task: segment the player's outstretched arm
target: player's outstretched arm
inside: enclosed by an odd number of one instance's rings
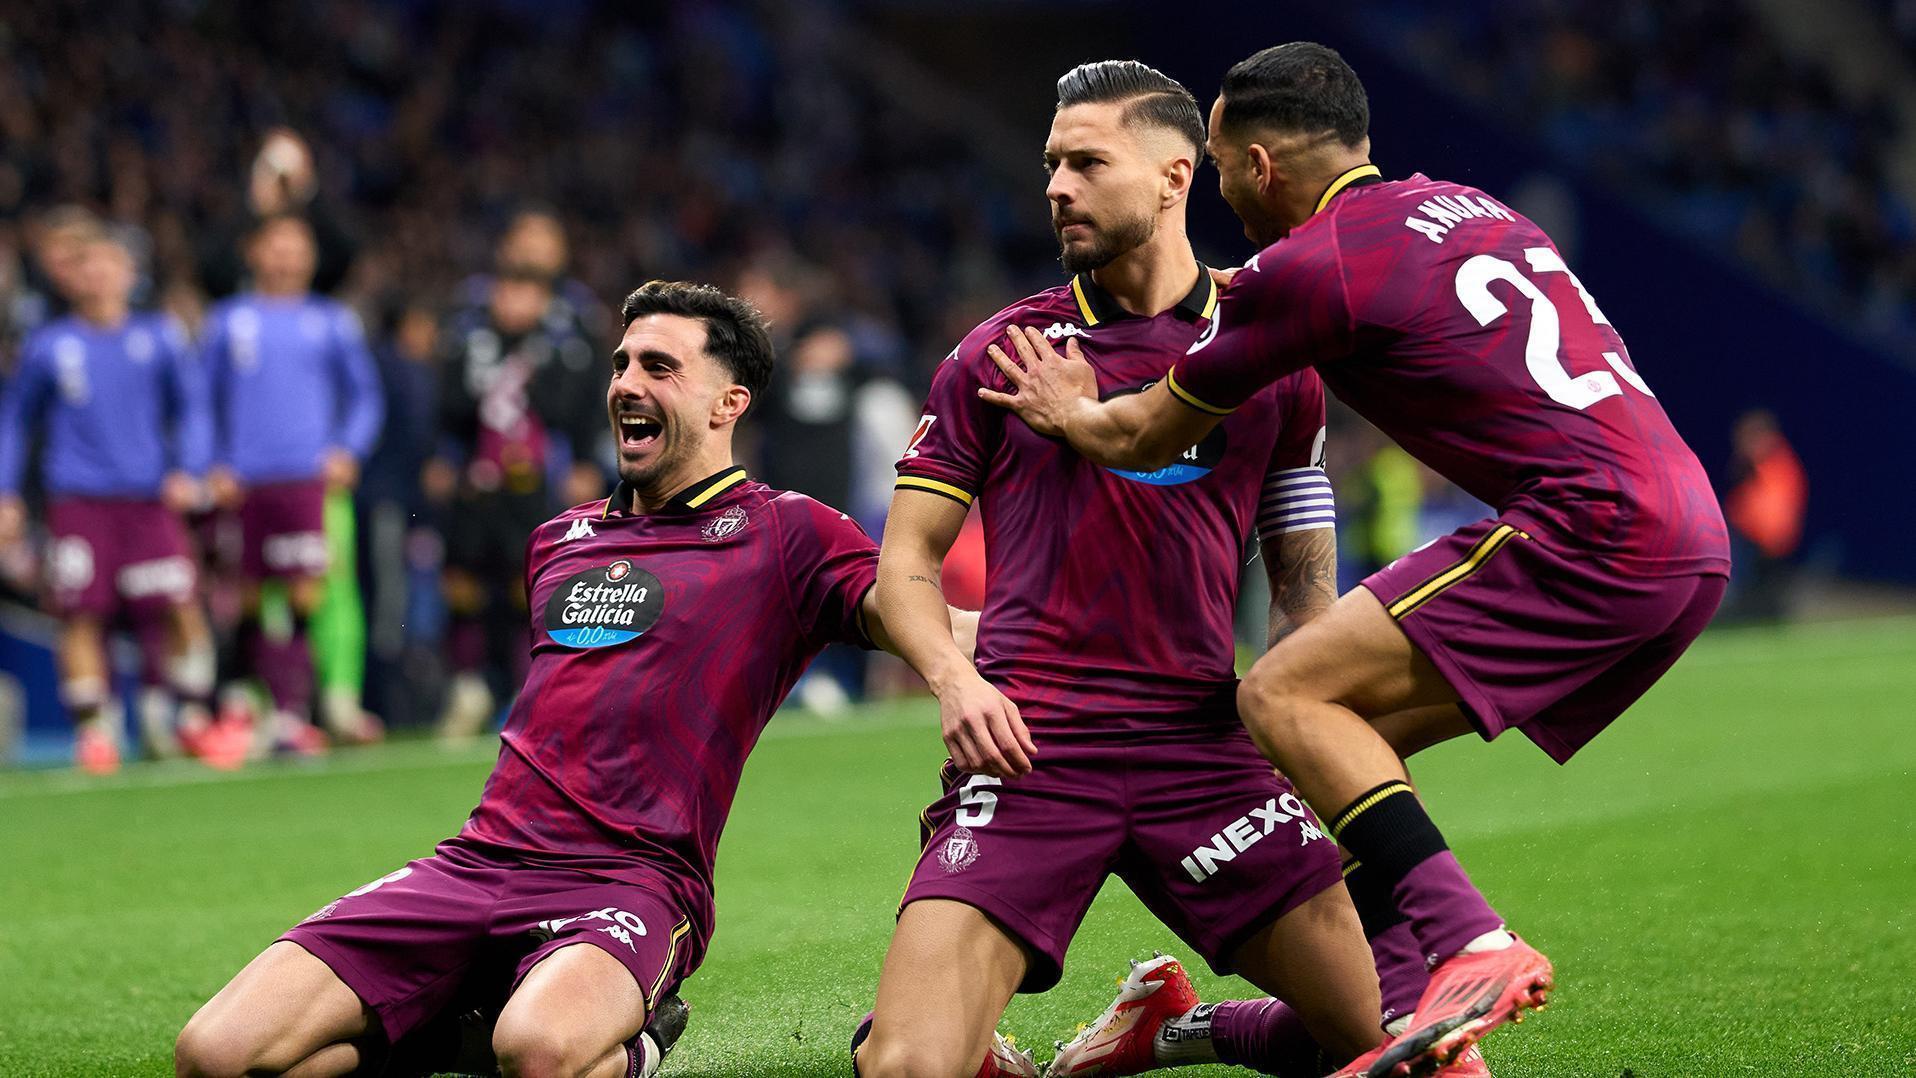
[[[954,763],[962,770],[1007,778],[1029,773],[1036,748],[1015,704],[983,679],[954,636],[954,626],[938,580],[943,561],[964,522],[966,506],[936,494],[906,489],[896,492],[887,521],[878,565],[876,634],[882,633],[894,650],[925,678],[940,703],[941,731]]]
[[[985,401],[1011,410],[1042,435],[1065,438],[1077,452],[1101,466],[1139,470],[1153,470],[1170,464],[1185,449],[1200,442],[1223,417],[1182,404],[1161,381],[1144,392],[1099,401],[1094,370],[1083,357],[1075,339],[1069,339],[1061,356],[1037,330],[1012,326],[1007,335],[1017,359],[995,344],[987,352],[1013,387],[1012,394],[981,387],[978,392]]]

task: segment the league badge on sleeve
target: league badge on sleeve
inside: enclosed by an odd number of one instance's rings
[[[562,646],[583,649],[630,643],[655,625],[663,613],[663,589],[660,580],[651,572],[633,565],[630,560],[621,559],[606,566],[586,570],[567,579],[552,594],[544,607],[544,624],[551,639]]]

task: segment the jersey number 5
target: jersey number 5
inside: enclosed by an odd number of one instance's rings
[[[1610,350],[1601,353],[1609,368],[1572,376],[1560,357],[1561,333],[1558,309],[1537,285],[1506,259],[1484,253],[1466,260],[1458,270],[1454,286],[1459,300],[1480,325],[1487,325],[1510,312],[1506,304],[1492,293],[1489,286],[1494,281],[1506,282],[1531,301],[1531,320],[1526,347],[1526,365],[1535,382],[1552,400],[1581,412],[1600,401],[1623,393],[1618,379],[1647,396],[1655,396],[1624,356]],[[1577,277],[1551,247],[1533,247],[1524,252],[1532,274],[1562,273],[1577,291],[1592,321],[1599,325],[1611,325]]]

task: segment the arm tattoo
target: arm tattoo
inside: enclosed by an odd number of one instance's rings
[[[937,580],[928,576],[916,574],[912,574],[907,577],[908,582],[922,582],[931,584],[936,587],[940,585]]]
[[[1271,588],[1271,603],[1267,645],[1272,646],[1329,607],[1336,597],[1336,550],[1334,529],[1325,528],[1284,534],[1265,544],[1266,566]]]

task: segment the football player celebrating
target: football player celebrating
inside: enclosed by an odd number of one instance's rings
[[[1005,1049],[993,1029],[1014,991],[1039,992],[1058,982],[1068,944],[1105,879],[1114,873],[1218,972],[1236,972],[1292,1004],[1339,1063],[1380,1042],[1378,981],[1329,838],[1257,751],[1235,713],[1233,616],[1246,537],[1257,530],[1272,582],[1274,635],[1310,620],[1332,600],[1334,512],[1320,457],[1324,425],[1323,386],[1311,371],[1261,388],[1246,408],[1149,471],[1106,470],[978,400],[980,387],[1009,388],[986,354],[1012,325],[1037,324],[1091,358],[1099,394],[1115,398],[1147,391],[1214,330],[1216,285],[1187,239],[1184,214],[1204,135],[1198,104],[1180,84],[1135,61],[1088,63],[1064,75],[1045,152],[1052,217],[1069,283],[1017,302],[976,328],[938,368],[919,430],[904,455],[881,555],[879,602],[902,652],[938,694],[948,749],[943,795],[924,813],[925,849],[906,892],[870,1019],[855,1035],[856,1066],[862,1076],[1032,1074],[1030,1061]],[[981,505],[989,568],[975,664],[952,645],[937,575],[973,501]],[[1150,992],[1182,970],[1160,961],[1132,973]],[[1131,1052],[1152,1063],[1149,1038]]]
[[[1147,392],[1100,400],[1099,372],[1081,358],[1056,352],[1029,317],[1010,354],[994,356],[1013,392],[979,391],[1102,466],[1158,468],[1226,423],[1271,383],[1313,366],[1340,398],[1428,465],[1497,512],[1380,570],[1260,660],[1237,694],[1251,736],[1324,816],[1351,860],[1348,884],[1373,935],[1405,921],[1432,974],[1403,1035],[1345,1072],[1381,1075],[1456,1059],[1489,1030],[1542,1003],[1553,979],[1549,961],[1514,935],[1470,881],[1411,787],[1401,758],[1452,737],[1520,730],[1556,761],[1565,762],[1661,678],[1711,619],[1726,588],[1727,531],[1704,469],[1670,422],[1610,321],[1540,228],[1483,191],[1418,175],[1389,182],[1369,160],[1368,100],[1354,72],[1331,50],[1308,42],[1268,48],[1231,68],[1211,112],[1208,149],[1219,169],[1221,190],[1261,250],[1224,289],[1214,333]]]
[[[464,829],[433,852],[326,905],[267,948],[194,1016],[177,1039],[176,1060],[181,1075],[338,1074],[381,1066],[393,1045],[455,1007],[495,1015],[489,1044],[505,1074],[650,1075],[662,1046],[641,1030],[701,961],[713,927],[712,873],[715,850],[747,756],[772,713],[819,649],[832,642],[885,643],[872,592],[877,549],[847,516],[802,495],[768,489],[733,464],[733,429],[771,373],[772,349],[757,310],[708,286],[654,281],[626,297],[606,401],[618,448],[619,483],[612,496],[573,508],[533,530],[527,567],[533,642],[528,682],[509,713],[497,765]]]

